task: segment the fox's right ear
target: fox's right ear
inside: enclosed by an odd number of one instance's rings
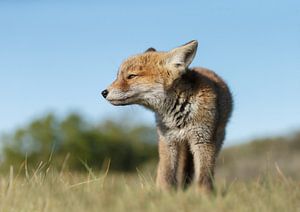
[[[167,65],[172,66],[170,67],[175,68],[181,72],[181,73],[184,72],[187,68],[192,62],[195,56],[197,51],[198,43],[196,40],[193,40],[183,45],[172,50],[168,53],[168,56],[166,61]]]

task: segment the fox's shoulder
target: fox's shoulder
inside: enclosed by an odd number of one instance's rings
[[[221,107],[219,109],[222,115],[221,119],[227,119],[223,117],[230,117],[233,105],[233,101],[231,92],[228,86],[224,80],[213,71],[205,68],[200,67],[196,67],[191,69],[191,73],[193,74],[196,79],[197,77],[196,83],[200,88],[199,90],[204,87],[205,91],[212,91],[212,92],[216,94],[216,96],[218,99],[218,103]],[[210,96],[210,92],[206,95]],[[209,88],[211,89],[206,89]]]
[[[191,77],[195,80],[197,84],[202,84],[204,81],[204,84],[210,84],[217,87],[224,88],[228,89],[226,82],[218,75],[213,71],[209,69],[202,67],[193,67],[195,68],[191,68],[190,71]]]
[[[196,77],[202,79],[202,80],[204,79],[208,79],[206,80],[211,81],[215,83],[225,83],[220,76],[219,76],[213,71],[209,69],[201,67],[194,67],[196,68],[192,68],[191,71],[195,76],[196,74]]]

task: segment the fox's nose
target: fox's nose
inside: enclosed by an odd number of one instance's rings
[[[101,92],[101,93],[104,98],[106,98],[108,94],[109,93],[107,89],[106,89]]]

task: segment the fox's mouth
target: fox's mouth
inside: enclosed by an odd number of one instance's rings
[[[110,103],[116,106],[135,104],[138,100],[139,98],[139,94],[135,92],[131,91],[124,92],[117,90],[110,90],[106,98]]]
[[[112,101],[108,101],[113,105],[118,106],[123,106],[128,105],[131,103],[125,102],[122,100],[110,100]]]
[[[133,103],[130,101],[132,98],[133,97],[126,97],[128,98],[120,99],[107,99],[110,103],[116,106],[123,106],[128,105]]]

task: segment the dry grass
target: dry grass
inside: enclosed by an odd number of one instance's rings
[[[0,212],[13,211],[34,211],[98,211],[173,211],[219,211],[223,212],[230,211],[280,211],[300,212],[300,174],[299,170],[300,158],[299,138],[291,141],[261,141],[224,149],[219,158],[216,173],[216,191],[214,195],[208,196],[195,193],[193,189],[168,193],[156,191],[154,182],[156,162],[149,164],[143,169],[131,174],[117,174],[106,171],[100,172],[92,172],[86,165],[87,173],[81,173],[69,172],[62,164],[62,170],[56,172],[51,166],[51,157],[47,163],[41,163],[32,171],[28,171],[26,160],[20,169],[12,168],[5,174],[0,175]]]
[[[265,174],[254,180],[243,181],[238,180],[227,182],[221,179],[217,179],[217,187],[215,195],[207,196],[197,194],[192,190],[167,193],[160,192],[156,190],[154,185],[153,174],[144,174],[140,171],[130,175],[99,173],[76,174],[71,172],[65,172],[61,173],[46,169],[46,171],[36,170],[35,172],[18,175],[12,167],[10,173],[0,177],[0,211],[4,212],[9,211],[110,211],[222,211],[300,211],[300,183],[285,176],[277,166],[277,173]]]

